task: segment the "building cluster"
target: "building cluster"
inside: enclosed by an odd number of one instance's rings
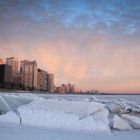
[[[1,58],[0,61],[0,88],[12,89],[27,90],[39,90],[43,91],[54,92],[54,74],[51,74],[46,71],[43,70],[38,68],[37,66],[37,62],[35,61],[23,60],[19,62],[19,59],[18,59],[14,57],[9,57],[11,58],[6,58],[6,59],[5,63]]]
[[[74,93],[75,92],[75,88],[74,85],[73,85],[69,83],[70,84],[65,85],[67,84],[62,84],[61,86],[55,87],[54,88],[54,92],[59,93]]]

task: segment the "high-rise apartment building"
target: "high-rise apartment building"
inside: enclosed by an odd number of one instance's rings
[[[9,57],[11,58],[6,58],[6,62],[5,63],[10,66],[11,66],[12,72],[13,77],[14,76],[18,73],[19,65],[19,60],[18,59],[14,57]]]
[[[47,91],[50,92],[54,92],[54,74],[47,74]]]
[[[48,75],[47,77],[48,73],[46,71],[39,69],[37,71],[37,88],[38,90],[47,91],[47,81]]]
[[[11,88],[12,72],[11,67],[10,66],[5,64],[1,64],[0,67],[0,88]]]
[[[21,81],[22,87],[29,90],[37,89],[37,63],[36,61],[32,61],[24,60],[20,62],[20,67]]]
[[[5,62],[7,66],[8,64],[11,68],[12,72],[12,82],[11,87],[14,89],[20,89],[20,85],[21,79],[19,71],[19,59],[14,57],[8,57],[10,58],[6,58],[6,62]]]

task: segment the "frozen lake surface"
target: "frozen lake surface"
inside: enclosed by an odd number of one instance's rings
[[[118,95],[85,95],[85,94],[83,95],[79,94],[81,95],[65,94],[64,95],[58,94],[40,94],[42,95],[38,94],[40,96],[46,98],[65,98],[63,99],[67,98],[66,99],[68,98],[74,100],[80,100],[94,96],[95,97],[102,100],[106,100],[110,101],[108,100],[124,99],[132,101],[140,102],[140,94],[136,95],[129,94],[127,95],[122,94]]]

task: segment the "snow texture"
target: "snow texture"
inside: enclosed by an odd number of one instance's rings
[[[14,112],[12,111],[11,111],[7,112],[7,113],[0,116],[0,122],[4,122],[9,123],[19,124],[20,123],[20,119],[18,115]]]
[[[68,98],[58,98],[60,97],[54,98],[46,98],[28,93],[24,94],[12,94],[0,94],[0,122],[9,123],[19,124],[23,125],[39,127],[51,129],[55,129],[72,131],[93,133],[106,132],[110,132],[111,127],[112,128],[120,130],[128,130],[137,128],[140,128],[140,105],[137,103],[128,101],[123,99],[119,100],[109,101],[102,101],[92,96],[92,97],[81,99],[81,98],[77,100]],[[112,126],[111,126],[110,122],[113,122]]]

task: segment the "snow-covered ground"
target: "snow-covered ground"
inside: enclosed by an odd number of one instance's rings
[[[7,140],[11,138],[16,140],[17,139],[24,139],[28,140],[37,139],[52,139],[50,140],[59,139],[75,139],[73,140],[82,139],[106,139],[131,139],[135,140],[139,139],[140,135],[140,99],[140,95],[137,95],[136,101],[134,100],[128,100],[120,98],[116,99],[113,98],[109,99],[101,99],[97,97],[91,96],[86,96],[78,95],[74,97],[73,95],[69,96],[47,95],[37,95],[28,93],[24,94],[4,93],[0,93],[0,135],[3,140]]]
[[[140,132],[139,130],[123,131],[116,131],[112,134],[113,135],[104,133],[96,134],[91,134],[85,133],[71,132],[58,130],[52,129],[54,130],[48,129],[38,128],[22,126],[22,125],[5,124],[1,124],[0,122],[0,139],[3,140],[139,140],[140,136]]]

